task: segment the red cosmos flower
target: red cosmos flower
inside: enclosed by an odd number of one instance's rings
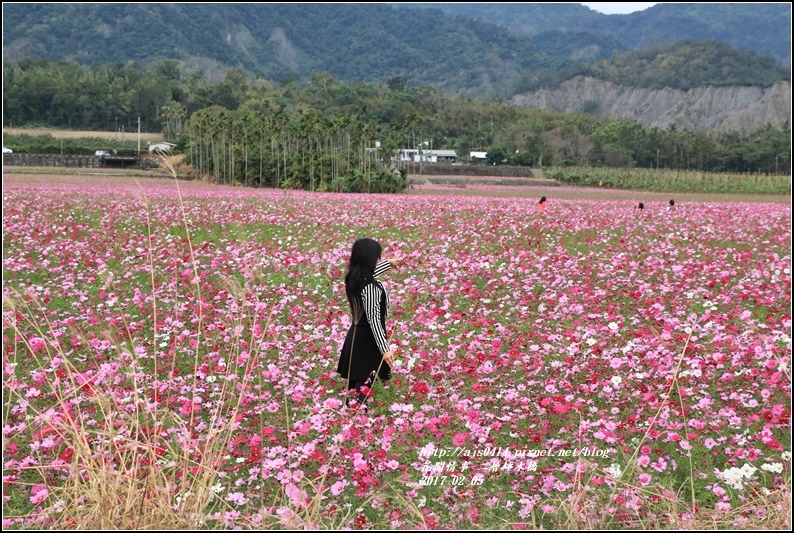
[[[6,454],[11,457],[16,456],[18,452],[18,445],[16,442],[12,442],[7,445],[6,452]]]
[[[65,462],[69,462],[72,457],[74,453],[73,449],[71,447],[67,447],[60,455],[59,453],[59,458]]]
[[[310,456],[312,459],[317,461],[321,463],[325,463],[325,454],[321,451],[319,449],[315,449]]]
[[[474,392],[479,393],[485,392],[487,391],[489,387],[487,383],[477,382],[473,384],[472,389]]]
[[[415,393],[416,394],[424,395],[428,393],[429,389],[428,385],[424,382],[420,382],[418,383],[417,383],[411,387],[411,392]]]
[[[261,451],[257,446],[256,448],[252,448],[250,456],[245,460],[245,464],[251,464],[256,462],[260,460],[261,458]]]
[[[762,442],[772,450],[777,451],[783,450],[783,447],[779,441],[773,437],[765,437],[767,438],[762,438]]]

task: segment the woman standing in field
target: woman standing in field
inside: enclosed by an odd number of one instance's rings
[[[389,379],[393,360],[386,335],[386,322],[389,304],[388,294],[378,279],[382,274],[398,265],[398,260],[381,261],[382,247],[377,241],[367,238],[357,240],[353,245],[348,270],[345,279],[346,293],[352,316],[352,324],[346,336],[341,352],[337,370],[341,376],[347,380],[347,389],[356,391],[359,404],[363,404],[368,396],[367,392],[374,382],[376,371],[380,379],[385,380]]]

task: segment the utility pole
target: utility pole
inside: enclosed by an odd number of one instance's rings
[[[141,140],[140,133],[140,116],[138,116],[138,135],[137,152],[137,156],[139,160],[140,158],[140,146]]]

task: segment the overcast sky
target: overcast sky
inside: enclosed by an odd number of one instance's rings
[[[611,2],[591,2],[582,4],[598,12],[606,14],[625,14],[643,10],[656,4],[654,3]]]

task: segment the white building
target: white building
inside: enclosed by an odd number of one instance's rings
[[[150,153],[159,152],[169,152],[178,145],[166,142],[160,142],[158,143],[147,143],[148,149]]]
[[[421,150],[421,154],[419,149],[400,149],[399,161],[404,162],[429,162],[433,163],[440,162],[457,162],[457,153],[453,150]]]

